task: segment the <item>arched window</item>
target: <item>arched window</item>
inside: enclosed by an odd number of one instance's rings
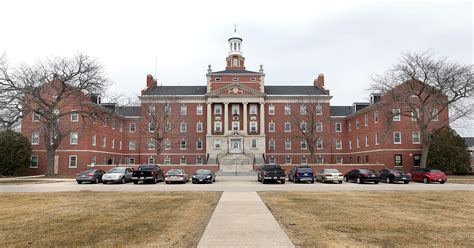
[[[233,66],[240,66],[238,64],[238,60],[235,56],[233,59]]]

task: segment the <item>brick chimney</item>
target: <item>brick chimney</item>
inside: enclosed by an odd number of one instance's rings
[[[319,74],[317,79],[314,80],[313,83],[315,87],[325,88],[324,87],[324,74]]]
[[[152,75],[150,74],[147,75],[146,85],[148,89],[153,87],[156,86],[155,80],[154,79]]]

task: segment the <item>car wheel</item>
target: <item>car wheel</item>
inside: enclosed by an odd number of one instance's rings
[[[344,181],[339,181],[339,184],[342,184],[343,182]]]
[[[386,182],[387,184],[391,183],[391,181],[389,177],[386,178]]]
[[[324,177],[321,178],[321,183],[325,183],[326,182]]]
[[[428,184],[429,182],[428,178],[424,177],[422,181],[423,183]]]
[[[314,178],[312,181],[311,179],[311,183],[314,184],[315,182]]]
[[[196,182],[194,181],[192,181],[192,184],[196,184]]]
[[[104,184],[107,184],[107,182],[105,181],[101,182]]]
[[[121,184],[125,184],[126,182],[125,178],[123,177],[122,176],[121,183]]]
[[[443,184],[447,181],[441,181],[440,184]]]
[[[362,182],[360,177],[358,177],[356,181],[358,183],[356,184],[361,184]]]
[[[404,181],[405,184],[409,184],[409,181]]]
[[[257,177],[257,181],[260,182],[261,182],[261,178],[259,177]]]
[[[138,181],[136,180],[133,181],[134,184],[138,184]]]
[[[262,184],[266,184],[266,181],[263,177],[262,180]]]
[[[158,178],[155,177],[152,182],[154,184],[156,184],[158,182]]]
[[[94,183],[97,184],[99,183],[99,178],[96,178]]]
[[[374,181],[374,184],[378,184],[379,182],[378,181]]]
[[[345,175],[343,179],[345,182],[348,182],[348,179]]]
[[[287,179],[283,179],[282,181],[281,179],[281,184],[285,184],[286,180]]]
[[[82,181],[77,181],[78,184],[82,184]]]
[[[293,179],[293,183],[297,183],[297,181],[295,177]]]

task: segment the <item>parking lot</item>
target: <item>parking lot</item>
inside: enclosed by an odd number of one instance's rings
[[[130,192],[141,191],[217,191],[240,192],[269,191],[368,191],[433,191],[458,190],[474,190],[474,184],[463,184],[451,183],[441,184],[435,183],[425,184],[413,182],[409,184],[398,183],[392,184],[380,183],[376,185],[371,183],[364,184],[348,183],[339,184],[333,183],[298,183],[286,182],[286,184],[262,184],[256,181],[256,177],[250,176],[224,176],[222,177],[217,177],[217,181],[212,184],[193,184],[189,182],[185,184],[166,184],[162,182],[155,184],[142,184],[134,185],[133,183],[119,184],[84,184],[78,185],[74,179],[65,179],[52,183],[18,184],[0,184],[0,192],[55,192],[78,191],[126,191]]]

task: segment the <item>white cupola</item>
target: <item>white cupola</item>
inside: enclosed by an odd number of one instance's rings
[[[229,55],[233,55],[234,54],[238,55],[242,55],[241,48],[241,44],[243,39],[241,37],[237,32],[236,29],[236,25],[234,25],[234,32],[230,38],[228,39],[230,47]]]

